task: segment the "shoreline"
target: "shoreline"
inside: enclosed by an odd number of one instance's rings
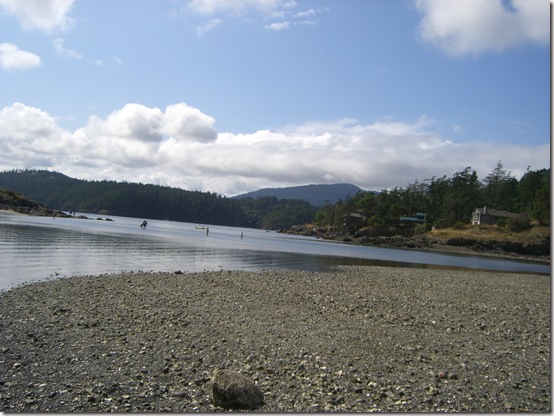
[[[435,246],[427,248],[418,248],[417,250],[448,254],[455,254],[468,255],[493,258],[517,260],[533,262],[550,264],[551,260],[550,256],[537,256],[523,255],[515,253],[508,254],[489,251],[477,251],[467,247],[459,246],[454,246],[446,244],[435,244]]]
[[[31,216],[31,214],[24,213],[13,210],[7,209],[0,209],[0,214],[10,214],[24,216]]]
[[[309,236],[328,241],[338,241],[362,246],[392,248],[411,249],[425,251],[440,252],[450,254],[454,253],[488,257],[492,257],[512,259],[520,259],[539,262],[550,262],[551,255],[550,244],[550,233],[540,236],[534,235],[532,240],[528,238],[514,239],[507,239],[500,236],[491,236],[487,238],[476,235],[455,236],[453,237],[437,236],[430,233],[420,234],[416,236],[408,237],[399,235],[387,236],[370,236],[358,233],[351,235],[329,232],[325,232],[304,226],[295,226],[289,229],[277,231],[286,234]]]
[[[435,242],[431,245],[416,247],[372,244],[364,244],[353,241],[346,242],[346,243],[370,247],[399,248],[409,250],[416,250],[426,252],[431,252],[447,254],[457,254],[496,258],[508,259],[550,264],[551,260],[550,255],[546,256],[536,256],[513,253],[486,251],[478,251],[466,246],[456,246]],[[5,209],[0,209],[0,214],[9,214],[25,216],[34,216],[36,215]],[[343,240],[323,239],[327,241],[345,243]]]
[[[106,411],[163,412],[211,412],[223,410],[212,405],[210,383],[214,370],[225,368],[238,371],[256,382],[264,394],[264,403],[256,412],[304,412],[308,411],[391,412],[453,411],[466,412],[551,412],[550,276],[495,272],[350,266],[327,272],[265,270],[260,272],[228,271],[190,273],[122,273],[114,275],[84,276],[32,283],[0,293],[0,412],[102,412]]]

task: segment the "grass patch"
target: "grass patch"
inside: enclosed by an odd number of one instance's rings
[[[437,229],[429,232],[429,235],[436,238],[447,240],[453,238],[462,238],[480,241],[492,240],[517,242],[525,244],[535,244],[546,239],[550,239],[551,233],[551,228],[547,226],[533,225],[530,229],[519,232],[514,232],[506,228],[495,225],[481,225],[477,226],[467,225],[463,227]]]

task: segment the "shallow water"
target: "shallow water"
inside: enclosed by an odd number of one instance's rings
[[[252,229],[156,220],[149,220],[146,228],[139,228],[142,219],[111,216],[112,221],[96,220],[95,214],[84,214],[93,219],[32,217],[0,213],[0,291],[24,283],[61,277],[133,271],[182,271],[287,269],[322,271],[338,265],[389,265],[411,267],[448,267],[551,274],[549,264],[461,255],[453,255],[412,250],[369,247]]]

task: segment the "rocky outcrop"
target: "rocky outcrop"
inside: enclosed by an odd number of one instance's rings
[[[213,405],[230,409],[254,409],[263,404],[263,394],[257,385],[250,379],[238,372],[230,370],[217,370],[214,374],[212,383]]]
[[[446,245],[461,247],[466,247],[475,251],[504,252],[513,253],[521,255],[534,256],[545,256],[550,254],[550,241],[546,238],[538,242],[525,244],[523,243],[511,241],[487,240],[480,240],[465,238],[451,238],[446,241]]]
[[[60,211],[53,210],[38,203],[27,199],[17,193],[7,190],[2,189],[0,192],[0,210],[5,210],[14,211],[22,214],[38,216],[52,216],[67,217],[68,215]]]
[[[296,225],[284,230],[277,230],[278,233],[282,233],[286,234],[297,235],[320,238],[322,239],[340,241],[345,241],[347,242],[352,241],[352,236],[348,233],[327,227],[314,227],[309,224],[305,225]]]

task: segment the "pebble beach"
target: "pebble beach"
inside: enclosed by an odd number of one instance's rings
[[[0,412],[215,412],[228,410],[213,405],[211,383],[214,372],[219,369],[236,370],[253,381],[263,391],[263,403],[255,412],[440,412],[551,412],[551,276],[542,275],[416,268],[374,267],[342,267],[329,272],[280,271],[226,271],[194,273],[130,273],[69,278],[30,284],[0,293]]]

